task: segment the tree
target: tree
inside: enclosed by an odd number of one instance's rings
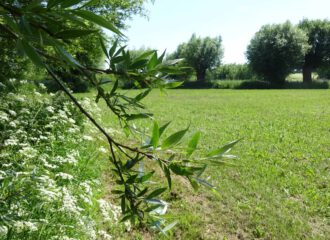
[[[308,37],[308,42],[311,47],[304,57],[303,70],[303,80],[306,84],[312,82],[312,72],[318,68],[330,67],[330,20],[312,20],[304,19],[298,24],[299,28],[306,32]]]
[[[206,71],[214,68],[220,65],[223,55],[222,40],[220,36],[213,38],[207,37],[205,38],[197,37],[194,33],[187,43],[183,43],[179,45],[176,51],[172,54],[171,58],[184,58],[184,62],[195,70],[197,79],[197,81],[203,82],[205,81]]]
[[[217,159],[225,158],[228,151],[239,141],[235,141],[208,153],[203,159],[192,155],[197,148],[200,137],[200,133],[193,134],[185,151],[181,147],[179,152],[167,151],[175,148],[182,140],[188,131],[189,127],[171,134],[164,138],[163,134],[169,124],[160,125],[155,121],[148,139],[141,141],[145,134],[140,132],[131,121],[138,119],[151,119],[152,114],[146,111],[142,101],[150,92],[153,85],[161,89],[174,87],[179,84],[171,81],[166,76],[181,72],[174,65],[178,61],[164,61],[165,52],[160,55],[155,51],[147,51],[136,57],[132,57],[129,51],[116,41],[111,45],[110,49],[106,48],[101,36],[90,24],[105,28],[111,31],[119,37],[123,36],[119,29],[111,22],[87,9],[83,5],[87,1],[74,1],[51,0],[47,1],[34,1],[28,4],[6,1],[0,2],[0,28],[5,32],[8,39],[15,42],[15,46],[31,60],[36,66],[45,69],[82,114],[88,119],[105,139],[108,145],[110,169],[114,176],[114,184],[112,191],[121,202],[121,207],[123,215],[122,221],[130,220],[131,222],[150,225],[164,233],[176,224],[173,222],[163,230],[164,220],[153,211],[165,206],[160,197],[163,192],[172,187],[173,175],[183,176],[195,188],[202,185],[212,188],[215,192],[215,187],[201,179],[203,173],[208,165],[221,166],[224,162]],[[73,69],[85,75],[86,79],[96,87],[96,101],[102,100],[121,124],[123,132],[133,137],[137,134],[142,134],[138,138],[123,142],[119,141],[116,136],[109,133],[80,103],[53,69],[53,63],[63,68]],[[68,39],[79,38],[91,34],[96,34],[100,39],[100,46],[108,63],[102,68],[86,65],[79,60],[67,50],[72,46]],[[144,83],[148,88],[141,91],[134,96],[128,95],[118,90],[119,81],[123,79],[132,79],[137,85]],[[103,88],[103,82],[96,78],[94,73],[105,74],[111,74],[115,77],[110,90]],[[156,171],[155,167],[159,167],[165,177],[167,186],[161,183],[157,184],[150,184],[150,180]],[[139,164],[143,161],[150,161],[154,164]]]
[[[252,39],[247,49],[246,55],[250,65],[257,74],[265,80],[269,81],[272,83],[281,85],[284,84],[286,78],[295,68],[299,68],[303,61],[304,56],[308,49],[307,35],[303,31],[294,26],[290,22],[286,22],[283,24],[265,25],[258,31]]]

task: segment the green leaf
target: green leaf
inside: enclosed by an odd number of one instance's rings
[[[173,82],[169,82],[165,84],[164,83],[164,87],[169,89],[176,88],[180,86],[185,82],[181,81],[183,82],[171,81]]]
[[[153,176],[155,172],[153,171],[149,173],[144,175],[143,176],[139,178],[139,182],[142,183],[143,183],[147,181]]]
[[[118,43],[118,39],[116,39],[116,40],[113,44],[109,51],[109,56],[112,58],[117,48]]]
[[[101,47],[106,57],[109,59],[109,55],[107,50],[106,49],[106,48],[105,44],[102,38],[100,37],[99,39]]]
[[[148,63],[147,68],[148,70],[152,70],[158,63],[157,52],[154,52],[154,53],[150,59]]]
[[[169,168],[165,165],[164,164],[163,171],[164,169],[164,173],[168,183],[169,189],[171,189],[172,185],[171,177]]]
[[[117,78],[111,90],[109,95],[111,96],[109,97],[114,96],[115,93],[118,87],[119,83],[118,79]]]
[[[136,58],[134,59],[135,61],[144,59],[148,60],[149,56],[155,53],[155,50],[152,50],[144,52]]]
[[[155,120],[152,132],[152,136],[150,141],[150,145],[152,145],[154,149],[156,149],[158,145],[159,139],[159,127],[157,122]]]
[[[161,146],[162,149],[167,149],[172,146],[177,144],[184,136],[188,130],[190,128],[187,128],[187,129],[179,131],[173,134],[164,140]]]
[[[171,122],[170,120],[169,122],[168,122],[161,127],[159,129],[159,137],[161,137],[161,136],[164,132]]]
[[[194,174],[195,169],[180,165],[176,163],[171,163],[169,166],[170,169],[176,174],[182,176],[189,176]]]
[[[126,120],[129,121],[140,119],[151,118],[153,115],[149,113],[139,113],[137,114],[132,114],[126,115]]]
[[[148,89],[137,95],[134,99],[135,102],[139,102],[140,101],[144,98],[150,93],[152,89],[148,88],[150,89]]]
[[[92,22],[102,27],[106,28],[111,31],[119,35],[123,35],[114,25],[102,17],[95,14],[89,11],[83,10],[76,10],[72,12],[80,17]]]
[[[132,70],[144,68],[148,62],[148,59],[141,59],[139,60],[134,60],[129,67],[129,69],[133,69]]]
[[[164,232],[166,232],[170,230],[179,223],[177,222],[179,221],[175,221],[171,223],[161,230]]]
[[[121,207],[122,213],[125,213],[126,209],[125,196],[124,194],[121,198]]]
[[[54,42],[54,48],[55,50],[61,58],[62,59],[66,62],[70,64],[73,67],[82,67],[82,65],[75,59],[70,55],[72,54],[70,54],[58,44]]]
[[[231,150],[231,148],[241,140],[241,139],[237,140],[236,140],[229,143],[223,146],[219,149],[214,150],[208,153],[207,156],[208,157],[217,157],[221,156]]]
[[[187,153],[187,155],[188,157],[192,155],[192,153],[196,150],[198,143],[199,142],[201,133],[200,132],[196,132],[198,133],[195,133],[191,139],[188,144]]]
[[[61,8],[68,8],[78,4],[79,3],[83,1],[80,0],[64,0],[66,1],[62,1],[60,5],[61,5]]]
[[[47,4],[47,8],[49,9],[53,7],[58,5],[63,2],[67,0],[49,0]]]
[[[66,39],[76,38],[88,35],[99,31],[97,30],[87,30],[73,29],[71,30],[66,30],[59,32],[55,34],[55,37],[59,38]]]
[[[157,189],[152,192],[148,195],[147,194],[146,199],[151,199],[155,197],[160,195],[161,194],[168,189],[166,188],[160,188],[158,189]]]
[[[199,188],[198,182],[194,179],[190,177],[187,177],[192,186],[195,191],[197,191]]]
[[[40,67],[43,67],[44,65],[44,64],[38,53],[36,51],[26,40],[23,39],[18,41],[18,46],[20,46],[28,57],[31,59],[34,64]]]
[[[214,190],[219,191],[216,187],[206,181],[196,177],[193,178],[195,179],[201,184]]]

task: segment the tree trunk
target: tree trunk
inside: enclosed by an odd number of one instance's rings
[[[205,82],[205,80],[206,70],[201,70],[196,72],[197,77],[197,81],[200,82]]]
[[[312,81],[312,68],[309,66],[304,66],[303,69],[303,82],[306,83],[311,83]]]

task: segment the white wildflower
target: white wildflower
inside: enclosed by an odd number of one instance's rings
[[[13,117],[17,116],[17,114],[14,110],[10,110],[8,111],[10,115],[15,116]]]
[[[86,194],[91,195],[92,195],[92,189],[89,183],[87,182],[84,182],[80,183],[80,185],[83,189]]]
[[[100,238],[100,239],[105,240],[111,240],[112,238],[113,237],[106,232],[107,231],[101,230],[97,232],[99,233],[98,234]]]
[[[15,128],[17,127],[16,121],[11,121],[9,124],[10,127]]]
[[[35,90],[34,91],[34,95],[39,96],[37,97],[42,96],[42,94]]]
[[[54,113],[55,110],[53,106],[48,106],[45,108],[48,112],[53,113]]]
[[[8,228],[5,226],[0,226],[0,237],[5,237],[6,236],[8,232]]]
[[[77,201],[75,197],[71,194],[67,188],[63,188],[63,204],[60,210],[67,213],[71,213],[76,215],[80,215],[80,211],[83,210],[77,206]]]
[[[100,147],[99,150],[101,153],[107,153],[107,149],[103,147]]]
[[[57,173],[55,176],[55,177],[60,178],[64,180],[72,180],[74,177],[71,175],[66,173],[60,172],[61,173]]]
[[[89,141],[93,141],[94,140],[93,137],[92,137],[88,135],[85,135],[81,138],[83,138],[83,140]]]
[[[0,171],[0,180],[5,179],[7,174],[5,174],[7,173],[1,170]]]
[[[36,156],[38,152],[38,151],[30,146],[28,146],[18,151],[18,152],[24,156],[29,159],[36,157]]]
[[[17,146],[19,142],[20,141],[16,138],[10,138],[6,140],[5,139],[4,146]]]
[[[43,83],[39,83],[39,87],[44,90],[48,89],[47,88]]]
[[[14,223],[14,227],[18,233],[22,232],[26,230],[31,231],[37,231],[38,229],[36,224],[28,221],[17,221]]]
[[[0,121],[7,121],[5,122],[9,121],[8,114],[2,111],[0,111]]]

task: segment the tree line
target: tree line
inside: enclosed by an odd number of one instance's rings
[[[282,24],[263,25],[251,40],[247,48],[246,56],[248,61],[248,65],[227,65],[221,66],[221,62],[224,52],[220,36],[213,38],[207,37],[205,38],[197,37],[194,33],[188,42],[180,44],[175,51],[169,58],[184,58],[182,65],[190,66],[195,74],[197,81],[203,82],[206,80],[207,72],[211,72],[214,79],[220,79],[224,77],[228,79],[235,77],[240,77],[252,79],[255,75],[259,80],[264,80],[277,85],[283,85],[287,76],[294,71],[303,71],[303,83],[312,83],[312,71],[318,71],[322,77],[328,77],[330,65],[330,20],[315,20],[303,19],[298,25],[294,25],[288,21]]]

